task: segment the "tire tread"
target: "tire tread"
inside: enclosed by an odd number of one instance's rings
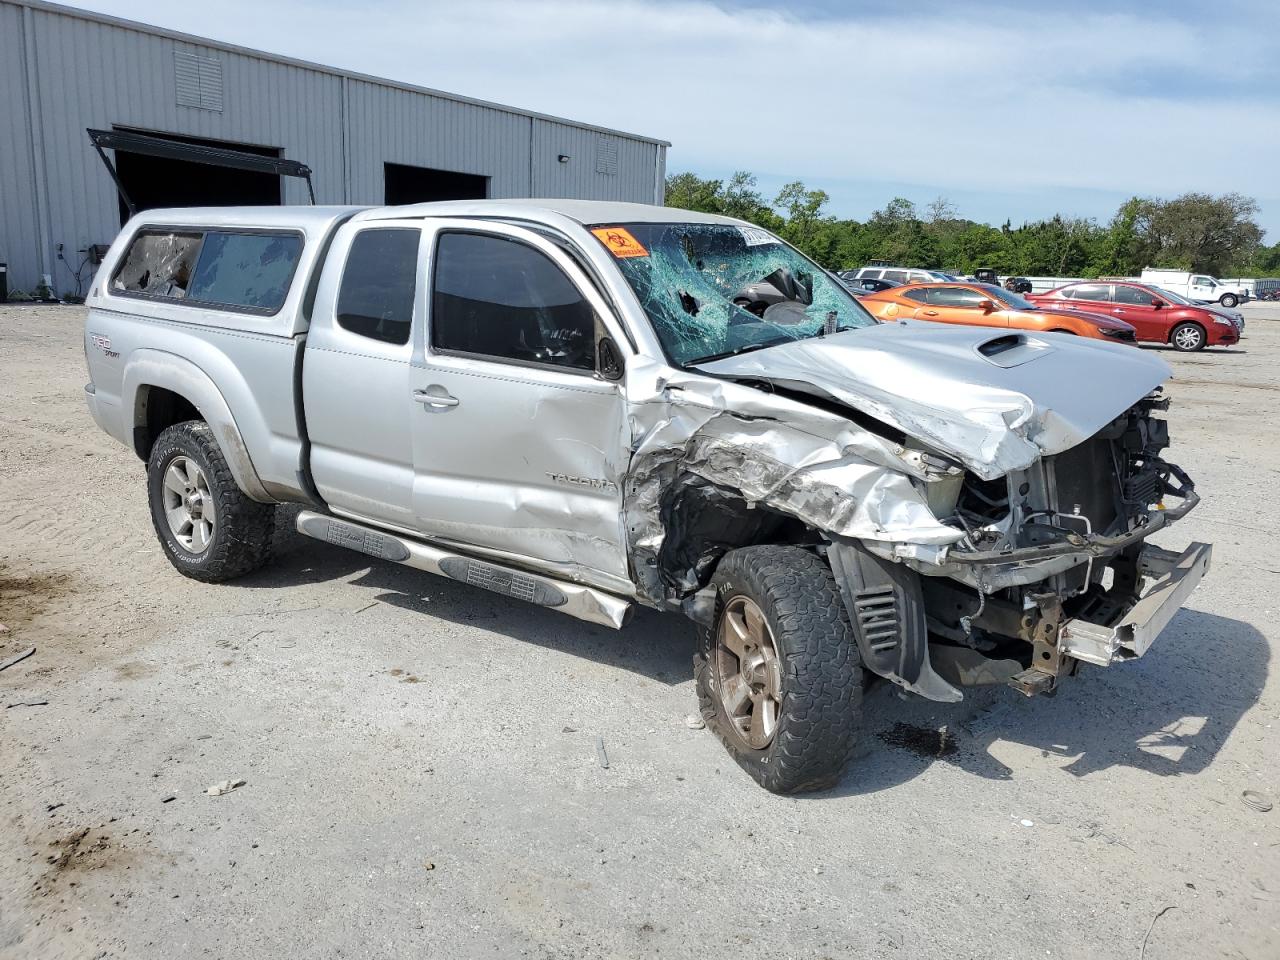
[[[716,628],[704,629],[695,667],[701,714],[737,762],[770,792],[789,794],[829,788],[838,782],[856,747],[860,722],[862,687],[860,659],[841,595],[829,566],[814,553],[797,547],[768,545],[740,548],[725,555],[713,580],[719,591],[747,594],[761,606],[770,621],[785,669],[779,726],[773,742],[763,751],[750,750],[731,732],[712,688],[710,656]]]
[[[166,428],[155,441],[148,460],[148,496],[152,521],[157,535],[174,567],[185,576],[204,582],[216,583],[238,578],[260,568],[269,560],[275,524],[275,505],[254,502],[240,490],[210,426],[204,421],[190,420]],[[173,456],[179,453],[202,461],[216,505],[217,528],[212,546],[203,554],[192,556],[174,541],[158,504],[156,486],[163,483],[163,471]]]

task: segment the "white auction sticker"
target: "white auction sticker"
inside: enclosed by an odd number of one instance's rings
[[[773,244],[777,242],[773,236],[766,231],[757,227],[743,226],[738,227],[738,228],[747,246],[752,246],[769,244]]]

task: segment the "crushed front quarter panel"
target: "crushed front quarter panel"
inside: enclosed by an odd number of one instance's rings
[[[817,530],[842,537],[939,545],[955,543],[964,533],[937,521],[926,503],[923,469],[896,444],[834,414],[727,380],[716,380],[694,373],[675,372],[661,365],[637,362],[627,369],[633,441],[632,459],[625,477],[624,512],[634,575],[642,597],[659,604],[665,596],[657,567],[665,528],[660,517],[663,496],[677,485],[698,478],[741,493],[742,499],[798,519]]]

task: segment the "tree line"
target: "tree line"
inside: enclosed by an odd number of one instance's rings
[[[1047,219],[997,227],[958,217],[955,206],[941,196],[920,209],[906,198],[895,198],[862,223],[828,214],[829,194],[796,181],[786,184],[771,201],[762,196],[753,174],[741,170],[726,181],[701,178],[687,171],[666,177],[666,205],[731,216],[757,224],[782,237],[828,269],[854,269],[873,260],[967,274],[986,266],[1004,275],[1097,277],[1137,275],[1145,266],[1185,269],[1222,277],[1280,277],[1280,242],[1267,247],[1255,218],[1259,210],[1255,200],[1233,193],[1216,196],[1191,192],[1171,200],[1135,197],[1125,202],[1105,226],[1093,219],[1057,215]]]

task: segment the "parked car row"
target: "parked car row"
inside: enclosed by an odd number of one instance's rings
[[[1243,320],[1146,284],[1089,282],[1070,285],[1030,298],[990,283],[932,283],[908,284],[861,295],[862,305],[879,320],[914,319],[981,326],[1009,327],[1043,332],[1066,333],[1117,342],[1168,344],[1181,351],[1196,351],[1208,346],[1230,346],[1238,342],[1243,332]]]
[[[1220,280],[1209,275],[1174,269],[1145,268],[1139,277],[1123,276],[1101,277],[1102,281],[1147,284],[1178,295],[1197,304],[1217,304],[1226,309],[1233,309],[1241,303],[1255,298],[1262,299],[1264,290],[1269,292],[1268,299],[1276,299],[1277,283],[1265,280]],[[838,276],[845,281],[870,277],[889,279],[903,283],[971,281],[1000,286],[1015,293],[1032,294],[1038,283],[1041,294],[1075,281],[1064,278],[1031,277],[1012,275],[1001,278],[994,268],[978,267],[970,277],[946,272],[896,266],[875,266],[839,272]]]
[[[1102,314],[1079,311],[1054,311],[1043,309],[1020,295],[989,283],[953,284],[912,284],[864,296],[860,301],[878,320],[918,319],[936,322],[1066,333],[1117,342],[1136,343],[1135,328],[1129,324]]]

